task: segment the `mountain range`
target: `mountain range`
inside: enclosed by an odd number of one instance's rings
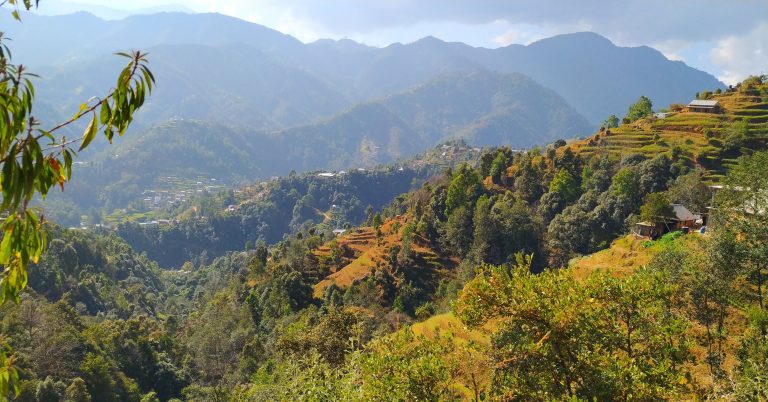
[[[110,88],[123,61],[111,52],[138,48],[147,52],[158,86],[138,116],[129,135],[108,150],[102,141],[80,157],[96,164],[117,162],[126,167],[145,161],[140,172],[127,174],[143,184],[165,174],[192,172],[212,176],[224,175],[246,181],[296,170],[339,169],[384,163],[413,155],[448,139],[461,138],[474,145],[506,145],[522,148],[589,134],[610,114],[622,115],[628,105],[644,94],[663,107],[672,102],[686,102],[700,89],[725,87],[715,77],[668,58],[650,47],[620,47],[593,32],[557,36],[530,44],[488,49],[428,37],[412,43],[375,48],[348,40],[321,40],[308,44],[266,27],[223,15],[164,12],[108,21],[86,13],[56,16],[24,15],[22,24],[7,24],[15,62],[23,63],[39,74],[37,113],[43,122],[68,119],[83,101]],[[92,181],[114,187],[115,183],[98,176]],[[173,157],[170,150],[185,152],[184,157]]]
[[[624,107],[643,94],[660,105],[686,101],[699,89],[724,87],[714,76],[665,58],[660,52],[645,46],[628,48],[616,46],[607,39],[593,33],[566,34],[525,45],[513,45],[496,49],[477,48],[460,43],[448,43],[431,36],[409,44],[396,43],[383,48],[370,47],[347,40],[322,40],[308,44],[266,27],[219,14],[162,13],[131,16],[122,20],[106,21],[85,12],[62,16],[26,16],[23,24],[8,24],[7,34],[14,39],[14,53],[16,60],[39,70],[50,82],[42,89],[55,88],[79,75],[96,89],[110,84],[103,57],[115,51],[141,49],[150,52],[160,83],[172,81],[175,73],[190,73],[193,66],[195,81],[160,85],[155,102],[168,106],[167,97],[176,97],[181,105],[187,99],[183,94],[193,91],[202,97],[221,95],[247,100],[279,92],[285,108],[312,109],[314,98],[296,99],[296,89],[281,87],[287,79],[302,82],[301,89],[322,89],[331,100],[327,106],[340,110],[360,102],[399,92],[445,74],[482,70],[524,74],[558,93],[594,125],[610,114],[622,114]],[[232,73],[256,77],[255,83],[240,82],[253,90],[246,95],[232,88]],[[196,107],[180,105],[177,114],[181,117],[196,117]],[[264,80],[276,68],[283,69],[286,75]],[[240,117],[226,116],[219,120],[240,123]],[[282,121],[282,125],[294,125],[297,118]],[[202,81],[207,81],[208,88],[195,87]],[[308,123],[314,115],[310,113],[303,120]],[[59,95],[54,103],[67,98]]]

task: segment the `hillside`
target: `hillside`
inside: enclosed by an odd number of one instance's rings
[[[460,142],[444,144],[437,148],[394,166],[382,166],[367,170],[354,170],[345,173],[315,172],[291,175],[242,187],[236,190],[230,188],[192,196],[183,202],[155,211],[158,215],[175,221],[162,225],[146,225],[147,217],[139,211],[133,211],[133,215],[122,215],[122,221],[106,222],[117,227],[117,233],[139,252],[145,252],[162,266],[168,268],[177,267],[205,252],[208,258],[213,258],[263,242],[269,245],[275,244],[291,234],[312,228],[327,238],[331,238],[333,230],[362,223],[371,218],[369,214],[390,204],[397,197],[419,187],[425,181],[448,168],[467,162],[475,164],[480,152]]]
[[[424,238],[416,236],[407,241],[412,254],[406,266],[398,267],[398,262],[393,262],[404,245],[404,238],[408,225],[408,217],[398,216],[383,223],[380,229],[382,235],[378,236],[375,228],[367,227],[353,230],[318,248],[315,253],[320,265],[329,265],[331,273],[313,287],[313,296],[321,299],[331,285],[345,292],[354,284],[358,284],[367,279],[379,269],[391,269],[390,275],[402,275],[402,280],[418,283],[429,293],[435,292],[437,283],[442,279],[449,278],[458,262],[458,258],[439,255]]]
[[[169,221],[120,224],[110,254],[90,259],[91,246],[105,240],[81,231],[58,232],[52,270],[40,276],[61,292],[78,277],[87,279],[75,295],[34,303],[50,325],[39,328],[28,310],[10,308],[0,317],[13,334],[12,345],[26,354],[21,366],[36,376],[21,381],[27,389],[44,389],[46,381],[74,381],[49,368],[44,339],[68,339],[61,353],[93,395],[121,394],[128,401],[149,392],[196,401],[232,398],[236,400],[298,400],[312,392],[327,400],[367,400],[386,393],[404,400],[506,399],[517,394],[533,400],[572,399],[622,400],[631,393],[643,400],[745,400],[764,386],[765,307],[764,220],[757,214],[740,214],[744,199],[764,201],[740,190],[713,211],[728,215],[708,235],[673,233],[654,241],[626,237],[630,227],[637,221],[674,202],[711,205],[711,194],[693,159],[684,156],[702,145],[682,140],[688,151],[658,148],[643,155],[640,148],[601,154],[580,148],[587,140],[518,152],[506,147],[476,150],[461,142],[444,144],[412,161],[372,170],[316,171],[192,198],[169,210]],[[737,134],[747,157],[721,165],[729,171],[728,188],[745,189],[765,181],[768,152],[750,148],[761,133],[742,121],[739,131],[726,130],[728,138]],[[735,93],[762,98],[763,78],[752,78],[735,89]],[[723,96],[724,119],[751,107]],[[24,343],[24,331],[37,331],[32,345]],[[69,235],[84,235],[79,241],[61,239]],[[95,388],[106,377],[119,379]],[[165,289],[168,297],[155,296],[156,289]],[[654,121],[640,119],[637,130]],[[167,269],[160,273],[149,257]],[[454,166],[451,160],[472,162]]]
[[[329,120],[313,125],[299,127],[272,134],[265,148],[274,147],[272,151],[264,153],[265,163],[271,166],[279,166],[280,161],[272,157],[289,155],[294,169],[307,170],[323,167],[341,169],[350,166],[367,166],[409,157],[449,139],[463,139],[473,145],[508,145],[519,149],[553,141],[559,138],[568,138],[590,130],[590,124],[555,93],[518,74],[507,75],[489,72],[478,72],[467,75],[448,75],[415,87],[410,90],[357,106]]]
[[[567,145],[570,149],[586,157],[603,155],[616,157],[636,153],[649,157],[663,153],[671,156],[673,152],[693,165],[707,170],[710,180],[716,181],[723,177],[726,170],[739,155],[764,148],[768,142],[768,104],[765,97],[746,94],[739,89],[719,94],[711,94],[709,99],[718,101],[723,109],[720,113],[701,113],[689,112],[677,105],[665,118],[649,117],[598,133]]]

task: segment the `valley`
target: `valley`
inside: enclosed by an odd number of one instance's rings
[[[768,218],[768,76],[721,66],[741,33],[725,20],[693,47],[670,31],[688,29],[695,17],[656,14],[655,40],[617,25],[646,20],[639,7],[558,3],[558,10],[574,16],[539,19],[548,5],[431,4],[387,4],[386,12],[353,21],[332,13],[360,11],[350,4],[328,4],[321,14],[305,4],[262,4],[258,14],[248,4],[172,5],[142,2],[125,9],[62,2],[45,13],[46,2],[10,2],[0,9],[4,30],[0,37],[0,188],[3,192],[0,249],[0,401],[53,402],[426,401],[762,401],[768,399]],[[373,47],[364,37],[406,38],[417,31],[420,39]],[[467,38],[467,43],[443,40],[420,32],[444,29]],[[677,59],[700,61],[706,56],[717,77]],[[251,21],[265,18],[299,37]],[[475,39],[511,25],[481,46]],[[707,4],[701,15],[734,6]],[[336,39],[305,38],[331,32]],[[500,14],[487,21],[486,7]],[[91,9],[100,15],[62,10]],[[322,24],[332,14],[333,30]],[[587,23],[599,14],[601,26]]]

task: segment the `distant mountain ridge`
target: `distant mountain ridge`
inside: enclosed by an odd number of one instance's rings
[[[107,20],[111,20],[122,19],[132,15],[152,14],[162,12],[175,12],[194,13],[194,10],[180,4],[167,4],[130,10],[98,5],[64,1],[59,0],[51,3],[45,2],[43,7],[32,11],[37,14],[51,16],[72,14],[84,9],[98,17]]]
[[[45,122],[65,120],[89,97],[101,95],[114,85],[115,74],[125,62],[111,52],[137,48],[147,52],[158,84],[124,140],[107,149],[104,141],[95,142],[79,159],[89,164],[74,205],[113,210],[135,200],[144,187],[162,175],[209,176],[241,182],[299,171],[373,166],[411,156],[445,140],[461,138],[473,145],[505,145],[524,148],[588,134],[610,114],[620,115],[641,95],[649,96],[657,105],[688,101],[698,90],[724,87],[715,77],[671,60],[651,48],[621,48],[595,33],[581,33],[557,36],[525,46],[514,45],[493,50],[428,37],[407,45],[398,43],[382,48],[370,47],[348,40],[321,40],[308,44],[269,28],[220,14],[158,13],[108,21],[83,13],[60,16],[25,15],[22,23],[10,23],[6,14],[6,34],[13,39],[14,61],[25,64],[39,75],[35,117]]]
[[[431,36],[409,44],[398,43],[382,48],[369,47],[349,40],[321,40],[306,45],[290,36],[260,25],[218,14],[163,13],[132,16],[121,20],[106,21],[85,13],[62,16],[27,16],[23,24],[8,24],[7,35],[14,38],[15,59],[43,72],[55,84],[72,79],[72,71],[100,71],[104,56],[114,51],[138,48],[152,51],[151,59],[171,60],[177,46],[201,46],[195,49],[197,59],[207,66],[205,78],[214,87],[225,84],[227,76],[215,72],[236,63],[248,74],[260,75],[260,65],[250,65],[215,48],[241,48],[239,56],[307,74],[331,89],[332,98],[341,94],[345,101],[337,104],[337,112],[357,103],[399,92],[448,73],[464,73],[484,69],[506,73],[522,73],[558,93],[593,124],[597,124],[610,114],[619,114],[640,95],[646,95],[659,105],[685,101],[702,88],[725,87],[715,77],[676,61],[670,61],[659,52],[647,47],[619,48],[605,38],[593,33],[566,34],[539,41],[526,46],[516,45],[495,49],[475,48],[462,43],[448,43]],[[188,59],[179,59],[172,67],[181,71],[190,64]],[[287,109],[301,109],[305,106],[294,100],[285,102]],[[92,79],[93,85],[102,89],[110,80]],[[272,92],[274,82],[264,82],[257,88]],[[218,89],[208,88],[199,92],[202,96],[215,95]],[[161,76],[158,92],[164,91]],[[251,96],[259,96],[256,89]],[[305,119],[300,124],[312,122]]]
[[[292,170],[339,169],[371,166],[410,157],[450,139],[470,139],[478,145],[503,144],[523,148],[590,131],[591,125],[554,92],[521,75],[479,71],[468,75],[448,75],[394,95],[357,105],[335,116],[316,123],[280,130],[254,130],[192,120],[179,120],[158,125],[142,133],[138,133],[105,150],[94,161],[111,159],[114,154],[120,155],[117,164],[125,166],[137,160],[138,166],[162,165],[173,169],[153,172],[149,175],[179,174],[185,170],[200,174],[244,179],[286,174]],[[153,144],[166,144],[159,148]],[[199,146],[201,154],[194,150]]]
[[[450,139],[467,139],[478,145],[504,144],[522,148],[589,131],[591,125],[554,92],[521,75],[479,71],[468,75],[448,75],[394,95],[357,105],[333,117],[316,123],[280,130],[254,130],[195,120],[178,119],[158,124],[143,132],[133,133],[91,155],[89,165],[76,168],[77,179],[67,192],[51,197],[69,199],[77,205],[99,206],[99,200],[108,200],[112,208],[120,208],[137,199],[143,191],[157,185],[157,178],[169,176],[214,178],[227,183],[246,183],[256,179],[287,175],[290,171],[335,170],[370,167],[408,158]]]

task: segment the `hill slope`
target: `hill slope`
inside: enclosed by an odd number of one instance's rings
[[[768,103],[759,96],[745,94],[739,90],[712,95],[711,99],[718,101],[722,108],[721,113],[697,113],[680,110],[660,119],[649,117],[598,133],[585,139],[569,144],[570,148],[586,157],[602,154],[617,157],[634,153],[640,153],[649,157],[662,153],[677,154],[694,165],[706,169],[711,181],[716,181],[725,173],[725,169],[740,155],[765,148],[768,143]]]

